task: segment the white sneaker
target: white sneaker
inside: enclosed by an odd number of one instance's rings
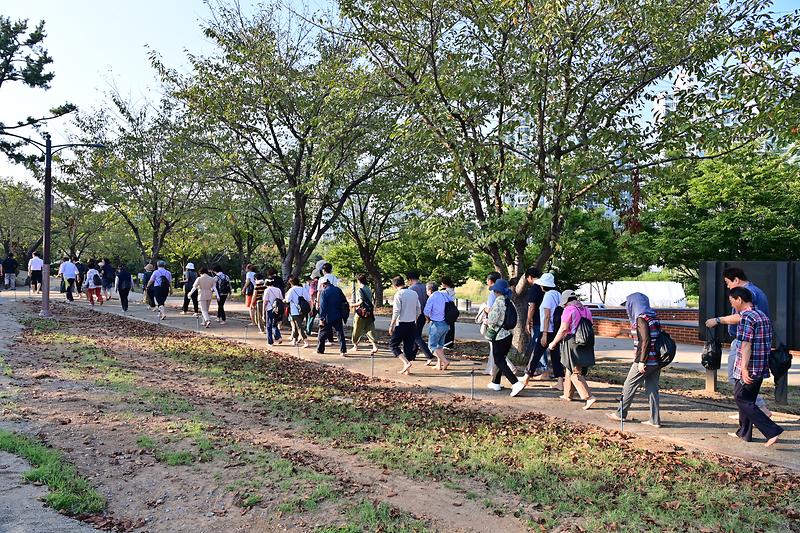
[[[519,381],[512,386],[510,396],[512,397],[516,397],[525,387],[525,386],[524,382],[520,381]]]
[[[487,388],[494,391],[500,391],[502,390],[502,386],[500,384],[496,384],[491,382],[487,384]]]

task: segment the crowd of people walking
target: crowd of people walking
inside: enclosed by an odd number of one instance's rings
[[[501,392],[503,378],[510,384],[510,396],[516,397],[533,381],[548,381],[563,401],[575,401],[576,394],[587,411],[598,402],[586,378],[595,361],[593,315],[572,290],[558,291],[554,274],[531,267],[518,279],[506,280],[496,271],[486,277],[489,295],[476,318],[489,345],[487,372],[491,377],[487,388]],[[350,302],[340,287],[332,264],[321,259],[304,279],[291,275],[285,282],[273,267],[262,273],[253,265],[246,265],[242,291],[252,326],[265,336],[268,346],[283,343],[282,327],[288,327],[290,344],[309,347],[309,338],[318,322],[316,353],[325,353],[327,345],[332,343],[343,357],[358,350],[364,340],[375,354],[378,350],[375,329],[375,301],[366,276],[360,276]],[[767,297],[739,268],[729,268],[722,275],[729,291],[730,315],[708,318],[705,327],[727,326],[732,339],[727,369],[738,410],[739,429],[731,435],[751,442],[753,426],[761,431],[771,447],[783,430],[774,421],[759,388],[769,375],[768,357],[774,340]],[[388,348],[401,364],[398,374],[409,374],[421,351],[428,365],[445,372],[451,365],[444,348],[452,345],[458,314],[452,280],[446,277],[423,284],[417,271],[392,278],[393,293]],[[642,387],[649,403],[649,417],[641,423],[657,428],[662,426],[659,392],[660,371],[671,359],[663,325],[646,295],[635,291],[626,298],[625,305],[633,347],[632,363],[625,380],[618,409],[606,414],[615,421],[626,421],[635,395]],[[134,279],[123,264],[114,269],[108,260],[76,263],[65,257],[58,270],[68,301],[84,293],[90,305],[104,305],[116,292],[125,313]],[[217,322],[226,323],[225,303],[232,292],[231,279],[220,266],[196,268],[188,262],[179,283],[183,296],[183,314],[201,315],[203,327],[211,327],[210,303],[217,301]],[[164,320],[167,315],[165,302],[175,282],[164,261],[146,265],[141,277],[145,303]],[[521,378],[508,356],[520,316],[530,339],[523,354],[527,362]],[[35,253],[29,264],[32,285],[41,283],[41,261]],[[349,350],[344,327],[351,313],[354,317]],[[16,268],[11,254],[1,265],[5,273]],[[527,308],[519,314],[513,293],[523,297]],[[424,326],[429,325],[427,342],[423,337]]]

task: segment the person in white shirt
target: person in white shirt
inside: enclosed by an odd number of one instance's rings
[[[269,346],[274,343],[281,344],[282,342],[280,328],[280,324],[283,317],[276,315],[275,310],[281,305],[276,303],[277,300],[283,301],[283,293],[279,288],[274,286],[275,281],[272,277],[266,280],[267,288],[264,293],[264,311],[267,327],[267,342]]]
[[[393,286],[397,289],[393,301],[393,312],[389,328],[390,340],[389,344],[393,354],[403,362],[403,369],[397,373],[410,375],[410,369],[415,358],[416,322],[421,312],[420,302],[416,292],[405,287],[404,279],[399,275],[392,279]]]
[[[41,293],[43,260],[39,256],[39,252],[34,251],[31,258],[28,263],[28,272],[31,282],[30,289],[32,293]]]
[[[203,318],[203,325],[206,329],[210,327],[210,316],[209,312],[212,299],[219,299],[219,295],[217,291],[216,282],[215,278],[209,275],[209,270],[205,267],[201,267],[199,271],[200,275],[196,279],[193,284],[192,288],[186,296],[187,298],[191,298],[196,291],[199,295],[200,310]]]
[[[83,282],[83,286],[86,290],[87,297],[90,304],[93,306],[95,305],[94,301],[95,297],[101,306],[103,303],[103,295],[101,294],[102,286],[102,278],[96,264],[93,260],[89,265],[89,269],[86,273],[85,278]]]
[[[59,268],[58,275],[64,280],[66,287],[66,296],[68,301],[74,301],[73,292],[76,280],[78,276],[78,269],[75,264],[70,261],[69,257],[64,257],[64,258]]]
[[[554,330],[554,319],[556,310],[560,303],[560,293],[555,288],[555,279],[552,273],[545,273],[534,282],[546,290],[543,299],[539,307],[541,331],[537,339],[526,369],[523,381],[526,385],[534,374],[541,361],[542,374],[535,380],[550,380],[550,373],[547,362],[548,358],[548,345],[555,335]],[[564,370],[559,359],[553,358],[552,362],[553,376],[558,378],[558,384],[553,387],[563,391],[563,382]]]
[[[286,294],[286,301],[289,306],[289,312],[291,327],[291,343],[294,347],[302,339],[304,348],[308,348],[307,335],[305,328],[305,324],[306,316],[300,306],[300,298],[304,299],[306,303],[310,303],[310,294],[307,288],[302,286],[298,276],[291,276],[289,279],[289,289]]]

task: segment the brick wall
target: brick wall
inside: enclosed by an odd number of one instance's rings
[[[627,319],[620,319],[600,317],[594,317],[594,324],[595,334],[602,337],[623,338],[630,338],[630,325]],[[701,345],[704,342],[698,339],[698,327],[680,325],[662,324],[663,329],[678,343]]]
[[[698,321],[699,309],[688,309],[682,308],[680,309],[655,309],[658,315],[661,320]],[[619,308],[608,308],[604,309],[592,309],[593,316],[612,318],[627,318],[627,313],[625,309]]]

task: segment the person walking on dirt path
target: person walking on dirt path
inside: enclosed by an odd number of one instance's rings
[[[391,281],[396,290],[393,302],[393,310],[389,330],[390,340],[389,345],[392,353],[402,361],[404,367],[397,373],[409,375],[412,364],[416,356],[415,346],[417,321],[421,313],[421,306],[416,292],[405,286],[405,282],[401,276],[395,276]]]
[[[659,405],[659,383],[661,368],[655,345],[656,339],[661,329],[661,324],[656,313],[650,305],[649,298],[641,293],[632,293],[626,299],[625,304],[631,328],[631,336],[634,342],[634,350],[635,358],[624,383],[621,408],[607,415],[611,419],[618,421],[626,419],[635,394],[643,384],[649,400],[650,412],[650,419],[641,423],[658,428],[661,426]]]
[[[422,351],[426,359],[426,366],[433,366],[438,364],[436,359],[423,338],[423,332],[426,321],[424,314],[420,314],[416,320],[415,333],[415,342],[416,346],[415,353]],[[418,298],[421,309],[424,309],[427,302],[428,295],[424,284],[419,281],[419,273],[415,271],[408,271],[406,274],[408,288],[416,293]]]
[[[267,345],[273,345],[273,343],[281,344],[282,342],[280,327],[285,306],[282,290],[274,285],[276,281],[274,277],[265,279],[266,289],[264,292],[263,301],[264,316],[266,324],[267,338]]]
[[[446,293],[450,297],[451,301],[456,302],[455,287],[452,279],[448,276],[443,276],[440,280],[440,290]],[[446,350],[454,350],[455,346],[454,342],[455,338],[456,323],[451,323],[444,340],[444,346]]]
[[[312,272],[308,286],[308,291],[310,298],[309,302],[311,307],[311,310],[306,320],[306,333],[308,337],[312,334],[314,326],[315,318],[318,314],[318,285],[321,274],[317,269]]]
[[[499,272],[493,271],[488,274],[485,281],[486,281],[488,292],[487,300],[483,306],[484,316],[481,318],[476,318],[477,323],[484,323],[496,298],[496,294],[492,290],[494,284],[502,278],[502,276]],[[493,354],[491,353],[492,345],[493,344],[489,343],[489,353],[485,370],[485,374],[496,377],[499,370],[494,364]],[[516,373],[516,367],[507,356],[506,363],[512,372]]]
[[[77,269],[78,274],[77,275],[75,282],[77,297],[79,299],[83,298],[83,290],[89,266],[88,268],[87,262],[83,261],[77,257],[73,257],[72,261]]]
[[[737,431],[728,435],[738,437],[747,442],[752,442],[753,425],[768,439],[765,446],[769,447],[775,444],[783,430],[756,405],[757,397],[764,379],[770,376],[768,361],[772,346],[773,330],[770,318],[760,309],[753,304],[753,292],[743,286],[730,289],[729,302],[740,318],[736,331],[737,353],[733,366],[734,396],[739,412],[739,427]]]
[[[43,261],[40,257],[38,251],[34,251],[31,258],[28,263],[28,272],[30,279],[30,290],[32,294],[40,294],[41,292],[42,275]]]
[[[265,279],[271,279],[274,281],[272,286],[278,288],[283,295],[285,293],[286,289],[284,281],[279,274],[276,268],[270,267],[266,269]]]
[[[90,305],[94,306],[95,297],[101,306],[104,301],[102,293],[102,275],[98,269],[98,265],[93,261],[91,261],[83,283],[86,295]]]
[[[65,256],[59,268],[57,275],[61,277],[65,284],[67,300],[71,302],[74,301],[73,294],[73,290],[75,289],[76,281],[78,274],[78,270],[74,263],[71,262],[69,258]]]
[[[217,321],[222,325],[226,324],[226,315],[224,307],[226,302],[232,291],[230,276],[224,273],[222,266],[217,264],[213,266],[214,275],[218,298]]]
[[[349,305],[341,289],[333,283],[333,275],[327,274],[320,278],[319,306],[319,312],[320,328],[318,338],[317,353],[321,354],[325,352],[326,341],[330,339],[333,344],[332,336],[335,330],[338,337],[340,348],[340,355],[347,356],[347,345],[343,327],[345,317],[342,311]]]
[[[133,286],[133,279],[131,273],[129,272],[124,264],[119,264],[115,276],[115,282],[114,287],[117,294],[118,294],[123,313],[127,314],[129,306],[129,302],[128,300],[130,292]]]
[[[286,294],[285,299],[289,306],[290,325],[291,329],[290,340],[292,345],[296,346],[302,339],[304,348],[308,348],[307,335],[305,330],[307,310],[310,309],[310,296],[305,288],[301,283],[297,276],[290,276],[289,281],[289,289]]]
[[[439,287],[436,282],[430,281],[426,284],[427,300],[422,314],[430,321],[428,347],[437,359],[436,370],[446,370],[450,363],[444,353],[444,339],[450,326],[445,320],[445,304],[451,301],[449,297],[445,292],[439,291]]]
[[[172,274],[166,268],[166,262],[162,260],[158,260],[156,269],[150,279],[148,286],[153,288],[153,294],[159,315],[159,320],[163,320],[167,317],[165,305],[172,283]]]
[[[353,327],[351,339],[353,344],[353,351],[357,353],[359,342],[365,335],[372,346],[371,354],[375,354],[378,350],[375,335],[375,320],[373,294],[368,285],[368,279],[365,274],[361,274],[358,278],[359,287],[355,296],[355,302],[350,304],[354,314]]]
[[[262,273],[255,273],[252,297],[250,303],[250,310],[254,317],[254,323],[257,327],[260,333],[266,333],[266,322],[264,306],[264,294],[267,287],[264,279]]]
[[[194,316],[198,316],[198,296],[197,292],[192,290],[198,277],[194,263],[190,262],[186,264],[186,269],[183,274],[183,278],[182,282],[184,291],[184,295],[182,311],[184,315],[188,314],[189,307],[189,303],[191,300],[194,312]]]
[[[112,298],[112,291],[115,283],[116,271],[107,257],[100,262],[99,266],[101,270],[102,286],[103,295],[106,301],[111,300]]]
[[[743,270],[734,266],[723,271],[723,279],[728,290],[738,287],[746,289],[751,292],[753,306],[761,311],[771,320],[768,298],[762,290],[749,280]],[[723,324],[728,326],[728,333],[733,339],[730,347],[727,366],[729,383],[735,388],[736,380],[733,376],[734,365],[739,349],[738,341],[736,337],[740,316],[733,308],[729,316],[709,318],[705,324],[707,328],[714,328],[718,325]],[[756,405],[769,417],[773,416],[763,396],[759,394],[756,400]],[[730,417],[738,419],[735,414]]]
[[[559,398],[569,401],[573,400],[573,392],[577,391],[580,398],[586,402],[583,409],[588,410],[596,402],[596,398],[593,394],[585,378],[589,368],[595,364],[594,341],[593,332],[589,343],[580,345],[576,343],[575,335],[581,320],[587,320],[591,326],[592,322],[592,312],[580,302],[573,290],[565,290],[561,295],[560,305],[563,309],[560,325],[558,330],[548,347],[553,354],[560,347],[560,356],[562,365],[565,369],[565,375],[563,393]]]
[[[526,346],[525,353],[525,357],[528,361],[532,356],[541,332],[540,309],[546,290],[542,285],[535,283],[542,276],[542,272],[537,267],[530,267],[525,272],[524,279],[528,286],[526,298],[527,302],[527,313],[525,323],[525,328],[526,332],[529,336],[529,341]],[[517,287],[520,294],[524,286],[518,283]],[[541,367],[541,361],[536,363]]]
[[[7,258],[0,263],[0,271],[3,275],[4,283],[4,288],[7,290],[16,290],[16,277],[18,269],[18,263],[13,253],[8,253]]]
[[[534,285],[540,285],[545,292],[541,305],[539,309],[541,330],[534,344],[531,357],[530,356],[523,380],[527,385],[530,379],[542,381],[551,379],[551,373],[548,367],[548,346],[554,335],[555,312],[560,302],[560,294],[555,288],[555,279],[552,273],[546,273],[534,281]],[[563,391],[563,381],[564,371],[559,358],[551,357],[552,377],[558,378],[558,383],[554,386]],[[541,375],[534,377],[535,373],[541,367]]]
[[[195,280],[188,296],[191,297],[198,295],[199,302],[203,320],[203,327],[209,328],[211,323],[210,314],[210,310],[211,300],[219,298],[216,287],[216,279],[209,274],[209,270],[205,267],[201,267],[199,271],[199,275]]]
[[[151,263],[145,264],[142,280],[143,300],[153,312],[156,308],[155,301],[152,288],[149,283],[149,282],[153,275],[154,267]]]
[[[245,268],[245,280],[242,288],[242,292],[245,298],[245,307],[249,310],[249,314],[251,322],[251,325],[257,325],[256,318],[256,306],[252,305],[253,297],[255,290],[257,268],[252,264],[247,264]]]
[[[496,371],[487,387],[493,391],[502,391],[501,378],[505,376],[511,385],[511,391],[510,396],[515,397],[525,388],[525,383],[517,378],[513,371],[509,368],[506,360],[513,338],[513,331],[504,327],[507,306],[514,304],[510,300],[512,293],[506,280],[500,278],[492,284],[491,290],[494,295],[491,308],[484,321],[486,328],[485,336],[492,346],[491,351]]]

